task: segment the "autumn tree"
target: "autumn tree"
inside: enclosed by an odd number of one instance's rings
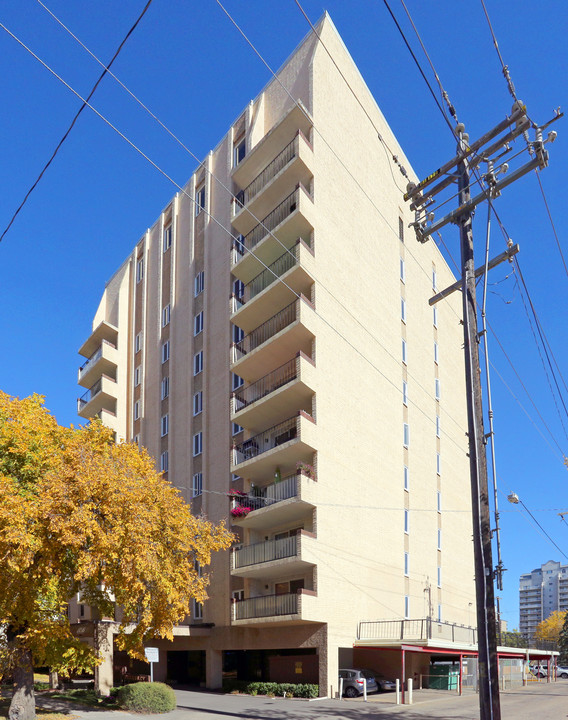
[[[564,618],[563,624],[559,634],[558,641],[558,646],[560,653],[559,662],[564,665],[568,663],[568,612],[566,612]]]
[[[535,638],[539,640],[558,643],[560,635],[565,619],[568,615],[567,611],[555,611],[538,625],[535,632]]]
[[[232,538],[226,527],[193,516],[177,490],[157,473],[148,454],[132,444],[114,442],[110,431],[97,422],[78,429],[61,427],[44,407],[40,395],[19,400],[0,392],[0,672],[13,676],[15,689],[9,713],[10,720],[28,720],[36,714],[33,692],[33,665],[46,665],[63,673],[94,668],[98,654],[74,636],[66,612],[69,597],[80,590],[85,603],[93,607],[100,617],[119,618],[116,637],[118,646],[143,659],[144,641],[156,637],[171,638],[174,625],[190,613],[191,600],[204,601],[209,576],[195,569],[209,565],[212,552],[228,547]]]

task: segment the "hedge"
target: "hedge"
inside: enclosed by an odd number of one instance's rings
[[[176,706],[176,701],[175,694],[172,688],[162,683],[151,683],[141,682],[127,685],[120,688],[117,695],[118,704],[123,708],[129,710],[144,713],[165,713],[173,710]]]
[[[225,680],[223,683],[223,691],[228,693],[237,692],[253,695],[264,695],[283,696],[301,698],[317,698],[319,695],[319,685],[315,684],[309,684],[265,682],[255,682],[232,680]]]

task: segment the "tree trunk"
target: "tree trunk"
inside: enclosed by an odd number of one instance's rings
[[[50,669],[49,674],[49,687],[52,691],[53,690],[57,689],[59,684],[58,676],[58,672],[55,670]]]
[[[13,672],[14,684],[14,693],[11,702],[8,715],[9,720],[34,720],[35,716],[35,706],[34,683],[32,657],[29,650],[23,649],[18,651],[16,662]]]

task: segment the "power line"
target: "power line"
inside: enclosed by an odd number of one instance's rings
[[[142,11],[118,47],[110,61],[97,80],[89,94],[75,115],[71,123],[33,184],[16,210],[8,224],[0,236],[0,243],[7,233],[18,215],[23,208],[28,199],[39,183],[47,170],[55,158],[59,150],[69,135],[79,117],[85,108],[104,77],[118,56],[130,36],[134,31],[151,5],[152,0],[148,0]]]
[[[558,235],[556,229],[547,200],[541,180],[539,171],[535,169],[537,179],[541,192],[546,209],[549,219],[556,241],[556,242],[566,275],[568,276],[568,269],[567,265],[560,243]]]

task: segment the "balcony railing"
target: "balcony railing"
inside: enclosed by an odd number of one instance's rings
[[[235,356],[237,359],[249,353],[292,323],[296,320],[296,301],[294,301],[253,330],[240,341],[234,344]]]
[[[298,261],[298,249],[301,242],[306,242],[300,239],[289,249],[286,251],[265,269],[244,286],[243,293],[239,299],[239,304],[242,305],[249,301],[273,283],[295,265]]]
[[[298,419],[298,414],[246,440],[241,444],[234,446],[234,464],[246,461],[287,442],[297,437]]]
[[[251,201],[273,178],[297,156],[298,152],[298,137],[300,133],[299,130],[296,136],[257,176],[245,189],[236,194],[236,198],[235,207],[236,211]]]
[[[234,411],[236,412],[259,400],[295,379],[298,377],[298,366],[296,358],[293,359],[251,384],[240,388],[232,393],[234,400]]]
[[[85,406],[89,402],[101,391],[102,387],[102,376],[97,382],[78,399],[78,410],[81,411]]]
[[[233,500],[234,506],[247,507],[254,511],[297,496],[298,494],[298,475],[295,473],[281,479],[279,482],[263,487],[255,487],[251,495],[236,497]]]
[[[114,344],[106,340],[102,340],[101,346],[80,366],[79,371],[79,379],[102,357],[103,347],[105,344],[114,349],[117,347]]]
[[[241,236],[234,244],[235,248],[240,255],[244,254],[246,248],[249,250],[256,246],[266,235],[270,233],[298,208],[300,191],[306,192],[302,185],[299,184],[295,190],[273,210],[245,236]]]
[[[369,622],[360,622],[358,629],[358,639],[363,640],[424,641],[432,639],[473,644],[477,644],[477,629],[468,626],[436,621],[430,618],[422,618],[420,619],[384,620]]]
[[[272,595],[255,597],[237,601],[233,605],[233,619],[238,620],[295,614],[298,612],[298,593],[285,593],[287,594]]]
[[[289,537],[275,539],[240,547],[233,550],[233,569],[237,569],[271,561],[293,557],[297,554],[298,545],[297,540],[297,535]]]

